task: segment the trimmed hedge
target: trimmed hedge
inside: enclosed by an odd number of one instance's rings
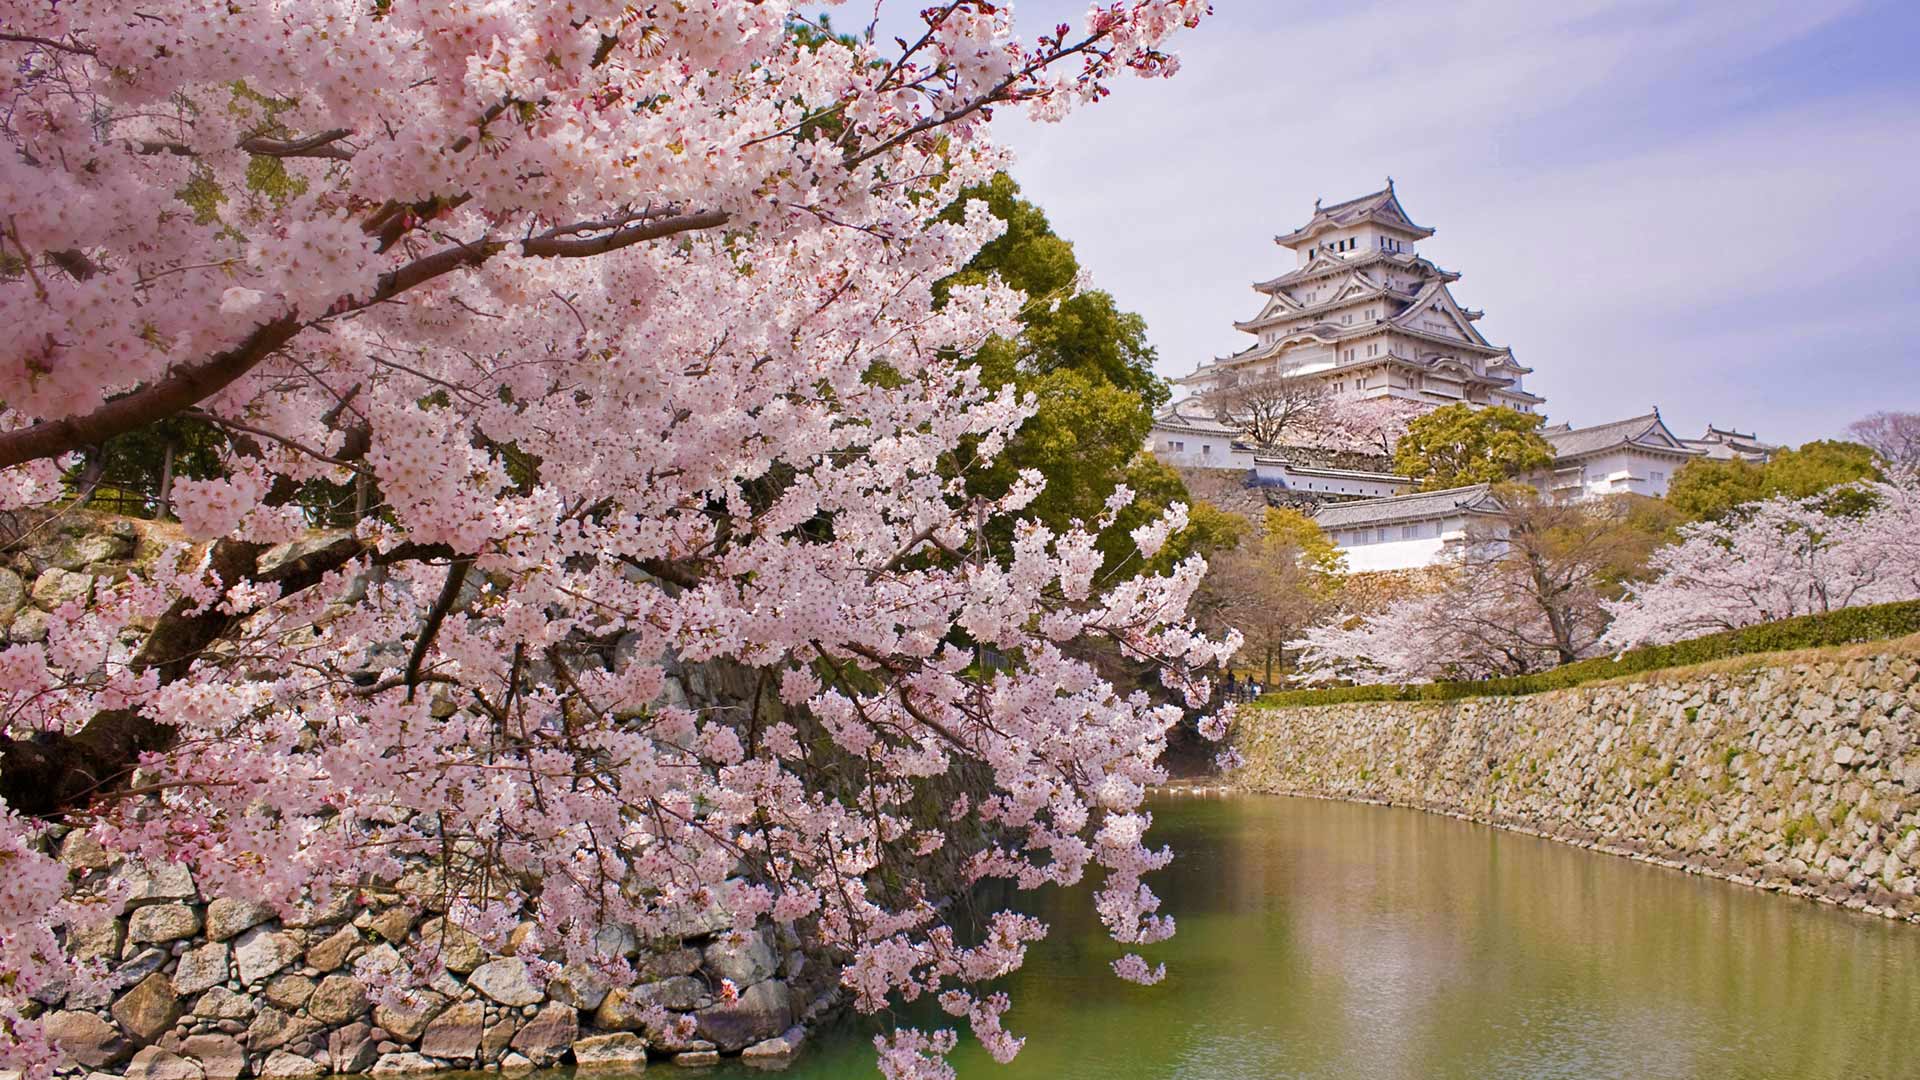
[[[1260,698],[1261,705],[1306,706],[1378,701],[1442,701],[1476,697],[1523,696],[1633,674],[1752,654],[1841,645],[1892,638],[1920,632],[1920,601],[1905,601],[1805,616],[1629,651],[1618,656],[1589,659],[1536,674],[1482,680],[1400,685],[1366,685],[1269,693]]]

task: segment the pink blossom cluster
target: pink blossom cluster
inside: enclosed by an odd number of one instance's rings
[[[1726,520],[1685,526],[1677,543],[1656,551],[1651,560],[1654,578],[1632,586],[1625,598],[1607,605],[1613,620],[1603,641],[1615,650],[1655,644],[1797,616],[1856,606],[1920,598],[1920,477],[1912,469],[1895,467],[1884,481],[1866,482],[1807,498],[1775,497],[1742,507]],[[1852,492],[1864,497],[1864,509],[1846,496]]]
[[[1119,943],[1151,943],[1172,931],[1140,877],[1169,857],[1146,847],[1140,803],[1178,706],[1116,691],[1069,644],[1096,638],[1160,665],[1166,685],[1196,704],[1232,645],[1200,636],[1184,614],[1202,566],[1095,587],[1092,535],[1022,526],[1013,552],[987,550],[985,525],[1033,499],[1037,477],[994,500],[968,499],[964,469],[991,459],[1031,409],[954,359],[1014,327],[1021,297],[996,283],[960,289],[938,306],[932,288],[1001,230],[980,203],[955,223],[935,218],[949,195],[1006,164],[984,129],[996,104],[1056,118],[1124,73],[1170,74],[1165,39],[1206,12],[1198,0],[1128,0],[1023,43],[1002,4],[960,0],[927,8],[925,36],[896,50],[805,32],[806,8],[780,0],[370,5],[359,0],[264,0],[242,4],[0,1],[0,184],[8,193],[0,284],[0,503],[30,507],[58,495],[58,465],[85,444],[184,414],[232,436],[226,476],[178,485],[179,516],[201,543],[50,617],[48,641],[0,652],[0,740],[69,736],[124,712],[158,721],[168,736],[94,802],[54,814],[120,852],[190,863],[208,890],[296,908],[359,876],[394,877],[417,858],[450,858],[453,910],[490,939],[530,908],[555,948],[619,974],[593,941],[610,922],[665,936],[679,913],[719,903],[744,927],[767,916],[837,947],[863,1007],[934,993],[1003,1059],[1020,1045],[999,1023],[1007,1001],[972,988],[1017,966],[1039,925],[1002,915],[983,944],[961,949],[924,890],[876,891],[877,870],[906,881],[956,834],[919,811],[939,781],[963,769],[986,779],[969,813],[989,839],[958,858],[973,874],[1035,887],[1100,874],[1099,913]],[[36,984],[60,977],[61,879],[40,820],[0,807],[0,1068],[51,1060],[21,1010]],[[359,486],[378,498],[353,535],[270,575],[257,556],[301,529],[289,492],[314,479]],[[671,665],[739,664],[795,711],[705,709],[665,693]],[[156,619],[187,623],[214,614],[219,636],[190,658],[148,662],[126,645]],[[889,1076],[941,1076],[953,1032],[900,1033],[881,1047]],[[363,972],[397,994],[420,972]],[[1141,982],[1158,976],[1129,956],[1115,970]]]

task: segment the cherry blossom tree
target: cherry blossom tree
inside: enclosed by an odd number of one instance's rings
[[[1868,447],[1890,464],[1911,469],[1920,468],[1920,413],[1878,411],[1848,425],[1845,433],[1853,440]]]
[[[1352,392],[1334,392],[1320,376],[1289,370],[1234,378],[1204,395],[1203,404],[1210,406],[1221,421],[1237,428],[1254,447],[1269,451],[1289,446],[1306,446],[1389,455],[1411,421],[1426,411],[1416,404],[1389,397],[1368,397]]]
[[[1665,643],[1708,633],[1860,605],[1920,598],[1920,546],[1913,541],[1920,528],[1920,479],[1913,470],[1894,468],[1885,482],[1860,482],[1835,491],[1858,493],[1858,498],[1835,500],[1831,492],[1803,498],[1777,497],[1750,504],[1722,520],[1683,526],[1680,542],[1655,552],[1650,562],[1657,576],[1632,588],[1624,599],[1608,605],[1612,621],[1604,640],[1612,649]]]
[[[76,922],[44,830],[71,824],[121,853],[189,862],[208,889],[293,908],[447,851],[454,915],[491,936],[529,908],[554,948],[630,977],[590,944],[609,921],[663,936],[677,911],[721,901],[743,928],[761,917],[801,925],[845,959],[843,982],[862,1009],[929,994],[1003,1060],[1020,1046],[999,1023],[1008,1001],[975,988],[1015,967],[1043,926],[1008,912],[963,946],[913,870],[971,819],[990,839],[956,854],[970,875],[1034,887],[1102,875],[1095,899],[1127,979],[1159,977],[1131,948],[1172,932],[1141,877],[1170,857],[1146,846],[1141,801],[1178,705],[1114,692],[1066,646],[1093,637],[1155,662],[1177,697],[1208,700],[1202,669],[1231,653],[1185,620],[1200,562],[1095,588],[1097,529],[1017,527],[1010,559],[981,551],[986,523],[1022,511],[1039,481],[970,498],[965,477],[1004,445],[1030,406],[953,359],[1016,330],[1019,295],[993,281],[931,293],[1000,229],[983,204],[939,221],[945,197],[1006,165],[984,128],[995,107],[1056,120],[1124,74],[1172,74],[1165,39],[1205,14],[1199,0],[1127,0],[1023,41],[1004,3],[938,2],[896,46],[820,33],[783,0],[448,4],[273,0],[227,5],[0,0],[0,188],[8,192],[0,236],[0,505],[29,509],[57,497],[61,471],[110,438],[187,417],[227,435],[221,474],[175,481],[172,502],[192,538],[143,573],[52,613],[47,641],[0,651],[0,1063],[45,1068],[49,1054],[22,1003],[65,971],[56,938]],[[737,715],[672,704],[661,694],[668,662],[739,664],[778,706]],[[311,481],[361,485],[369,512],[352,531],[311,536],[293,495]],[[881,1039],[888,1076],[942,1076],[951,1030]],[[986,777],[980,791],[927,818],[925,794],[963,765]],[[1147,556],[1179,525],[1173,518],[1133,531]],[[904,874],[908,888],[875,888],[880,867]],[[840,762],[830,786],[812,768],[827,753]]]
[[[1345,615],[1329,624],[1309,629],[1302,638],[1304,682],[1411,683],[1523,674],[1597,655],[1607,623],[1606,601],[1643,567],[1659,533],[1641,518],[1638,496],[1588,501],[1553,500],[1519,484],[1497,488],[1502,510],[1496,519],[1472,525],[1451,557],[1407,592],[1374,612]]]

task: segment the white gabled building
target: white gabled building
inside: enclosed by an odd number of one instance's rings
[[[1466,542],[1471,527],[1498,530],[1504,509],[1487,484],[1322,506],[1313,518],[1346,557],[1348,572],[1374,572],[1418,569],[1434,565]]]
[[[1704,434],[1700,438],[1681,440],[1690,448],[1701,451],[1710,459],[1723,460],[1733,459],[1763,462],[1782,448],[1778,445],[1765,443],[1757,439],[1753,434],[1718,428],[1709,423]]]
[[[1664,497],[1673,476],[1687,461],[1703,456],[1703,452],[1690,446],[1666,427],[1656,407],[1651,413],[1623,420],[1581,428],[1563,424],[1544,429],[1541,434],[1552,447],[1556,457],[1550,474],[1533,481],[1545,494],[1557,498],[1586,498],[1628,493],[1652,497]]]
[[[1510,349],[1489,343],[1473,325],[1483,314],[1458,304],[1448,287],[1460,277],[1420,257],[1414,245],[1435,232],[1410,220],[1390,181],[1383,190],[1330,206],[1316,205],[1309,223],[1275,240],[1296,254],[1297,265],[1286,273],[1253,286],[1265,299],[1259,313],[1235,327],[1255,337],[1255,344],[1231,356],[1206,363],[1177,383],[1199,394],[1236,381],[1286,373],[1315,375],[1336,393],[1395,398],[1430,407],[1462,402],[1535,412],[1544,399],[1523,389],[1524,376],[1532,371],[1516,362]]]
[[[1190,399],[1174,403],[1154,417],[1147,448],[1161,461],[1170,465],[1195,468],[1250,469],[1255,465],[1253,452],[1237,441],[1240,437],[1238,429],[1218,419],[1198,402]]]

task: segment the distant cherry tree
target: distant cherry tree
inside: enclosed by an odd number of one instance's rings
[[[546,944],[630,978],[591,944],[608,922],[663,936],[679,911],[721,900],[739,922],[803,923],[844,961],[842,981],[862,1010],[928,993],[1004,1061],[1021,1045],[998,1021],[1008,1001],[980,987],[1017,966],[1042,925],[1007,911],[963,944],[919,870],[969,820],[993,839],[950,854],[970,875],[1034,887],[1098,878],[1095,903],[1126,979],[1160,977],[1133,949],[1173,931],[1140,878],[1170,857],[1147,846],[1141,801],[1180,705],[1114,692],[1070,646],[1100,638],[1156,666],[1177,698],[1208,700],[1202,669],[1231,653],[1184,617],[1201,565],[1100,583],[1094,533],[1128,503],[1122,490],[1083,528],[1016,527],[1010,553],[982,551],[988,524],[1020,513],[1040,489],[1032,473],[987,496],[966,492],[1032,408],[954,359],[1017,331],[1021,296],[994,280],[933,292],[1002,228],[981,202],[942,220],[950,196],[1007,165],[985,128],[997,108],[1055,121],[1124,75],[1171,75],[1165,40],[1206,13],[1202,0],[1134,0],[1096,5],[1081,23],[1018,39],[1004,4],[935,2],[897,45],[829,33],[788,0],[444,4],[319,0],[121,4],[0,0],[0,326],[0,505],[45,508],[90,448],[186,417],[223,435],[219,469],[172,481],[172,508],[195,542],[49,617],[48,639],[0,655],[0,1066],[50,1062],[28,1000],[68,971],[56,938],[81,915],[62,903],[65,869],[45,852],[50,824],[82,826],[115,851],[189,862],[206,889],[296,909],[342,882],[457,850],[489,871],[454,876],[454,915],[493,940],[531,900]],[[669,662],[741,664],[790,715],[699,711],[662,695]],[[880,1041],[887,1076],[943,1076],[956,1033],[903,1031]],[[313,481],[366,494],[357,528],[313,537],[295,495]],[[928,811],[935,782],[961,769],[985,779],[975,796]],[[1150,558],[1184,514],[1130,530]],[[841,755],[831,785],[808,768],[824,752]]]
[[[1920,413],[1880,411],[1849,424],[1846,433],[1852,440],[1868,447],[1891,465],[1920,470]]]
[[[1608,605],[1611,623],[1604,640],[1610,649],[1661,643],[1798,616],[1862,605],[1920,598],[1920,480],[1912,469],[1893,469],[1886,481],[1861,482],[1834,490],[1851,496],[1838,501],[1829,493],[1801,498],[1775,497],[1742,507],[1724,519],[1683,526],[1678,543],[1655,552],[1650,561],[1654,576]]]

